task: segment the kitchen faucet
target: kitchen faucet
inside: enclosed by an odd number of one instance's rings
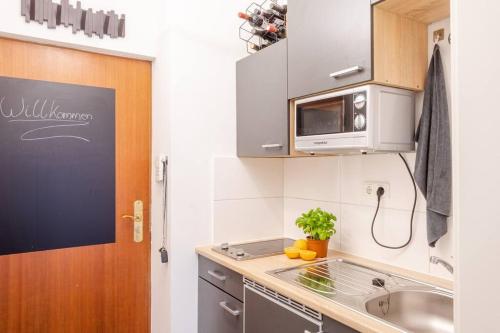
[[[453,266],[446,261],[440,258],[435,256],[431,256],[430,258],[430,262],[434,264],[440,264],[446,268],[452,275],[454,270]]]

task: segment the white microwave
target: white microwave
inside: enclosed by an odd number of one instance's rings
[[[378,152],[406,152],[415,150],[414,134],[415,130],[415,93],[411,91],[379,85],[371,84],[296,100],[294,104],[295,120],[295,150],[310,153],[336,153],[340,154]]]

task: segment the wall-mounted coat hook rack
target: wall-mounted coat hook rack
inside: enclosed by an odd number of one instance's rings
[[[81,1],[77,1],[75,6],[69,4],[69,0],[61,0],[60,4],[55,3],[51,0],[21,0],[21,13],[27,23],[35,21],[42,25],[46,21],[48,29],[54,29],[61,24],[67,27],[72,26],[72,31],[75,34],[82,29],[87,36],[91,37],[95,34],[101,38],[105,35],[109,35],[112,38],[125,37],[125,15],[119,15],[112,11],[104,12],[103,10],[95,11],[91,8],[87,9],[82,9]]]

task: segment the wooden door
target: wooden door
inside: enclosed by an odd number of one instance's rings
[[[0,256],[0,332],[16,333],[97,332],[150,332],[150,236],[149,231],[151,136],[151,64],[147,62],[53,47],[0,38],[0,76],[4,76],[110,88],[116,89],[116,242],[111,244]],[[133,222],[120,216],[132,213],[134,200],[142,200],[144,204],[144,240],[140,243],[133,242]]]

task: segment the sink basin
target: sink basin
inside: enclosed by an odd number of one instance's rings
[[[418,333],[451,333],[454,331],[453,320],[453,298],[448,294],[435,290],[431,291],[415,290],[400,290],[368,300],[365,304],[368,313],[391,323],[408,331]]]
[[[343,305],[371,317],[376,318],[404,332],[421,333],[454,333],[453,316],[453,292],[444,289],[400,276],[377,270],[340,259],[329,259],[299,266],[275,270],[268,273],[286,282],[302,288],[307,291],[321,296],[335,303]]]

